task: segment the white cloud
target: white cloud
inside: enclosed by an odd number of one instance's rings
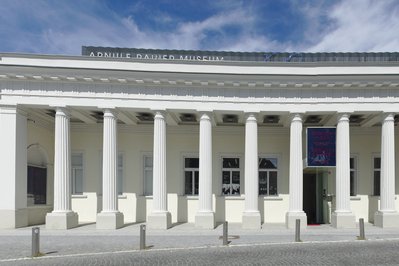
[[[319,31],[318,34],[323,37],[319,41],[308,47],[307,51],[314,52],[334,51],[345,52],[376,52],[397,51],[399,48],[399,36],[398,32],[399,26],[399,7],[397,0],[352,0],[350,1],[342,1],[332,8],[328,13],[328,17],[334,28],[328,28],[327,32]]]
[[[133,14],[128,17],[122,17],[109,9],[99,1],[59,1],[38,0],[34,1],[22,1],[3,0],[0,10],[0,29],[1,49],[6,51],[63,54],[80,54],[81,45],[125,47],[175,49],[246,51],[305,51],[312,52],[335,51],[341,52],[350,51],[397,51],[399,47],[399,6],[396,0],[362,0],[340,1],[333,5],[327,0],[313,0],[306,2],[290,1],[291,14],[299,11],[302,28],[303,34],[295,37],[302,39],[285,38],[281,41],[276,33],[260,30],[259,27],[269,28],[266,23],[272,24],[276,22],[264,16],[254,3],[250,4],[246,1],[234,1],[232,6],[227,0],[218,2],[213,14],[200,20],[183,20],[183,18],[174,18],[165,13],[159,13],[160,18],[153,18],[160,23],[168,23],[169,27],[160,29],[143,26]],[[289,23],[291,18],[287,17],[284,23]],[[293,24],[287,27],[299,27]],[[169,26],[176,25],[174,29]]]

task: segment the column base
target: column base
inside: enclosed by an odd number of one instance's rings
[[[294,229],[296,225],[296,220],[299,219],[300,219],[300,226],[303,230],[304,229],[307,227],[307,218],[306,213],[302,211],[303,212],[287,212],[286,215],[286,227],[289,229]]]
[[[118,212],[102,212],[97,214],[96,227],[98,229],[116,229],[120,228],[124,226],[124,216],[122,213]]]
[[[356,228],[356,220],[355,215],[351,212],[333,212],[331,216],[331,223],[332,227],[339,229],[340,228]]]
[[[46,229],[62,229],[60,230],[70,229],[78,226],[78,214],[74,212],[70,211],[71,212],[56,212],[48,213],[46,216]]]
[[[383,212],[377,211],[374,216],[374,225],[379,227],[386,228],[399,228],[399,213],[397,212]]]
[[[244,212],[242,218],[242,228],[245,229],[260,229],[261,227],[261,218],[259,210],[258,212]]]
[[[151,229],[167,229],[171,227],[171,216],[170,212],[154,212],[147,216],[147,226]]]
[[[215,216],[213,212],[197,212],[195,218],[195,227],[199,228],[208,229],[214,229],[215,227]]]
[[[18,210],[0,210],[0,218],[1,216],[0,223],[0,229],[7,229],[23,227],[28,226],[28,210],[26,209],[20,209]]]

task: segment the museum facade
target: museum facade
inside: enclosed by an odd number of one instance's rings
[[[156,50],[83,47],[83,56],[64,56],[0,53],[0,163],[2,167],[0,193],[0,228],[14,228],[45,223],[47,228],[60,229],[72,228],[81,223],[96,223],[98,229],[115,229],[129,223],[146,222],[149,227],[167,229],[174,223],[194,223],[197,227],[213,229],[220,222],[242,223],[243,228],[254,229],[274,223],[284,223],[291,229],[299,218],[302,226],[327,223],[337,228],[353,228],[360,217],[380,227],[399,227],[399,183],[395,169],[399,162],[396,155],[398,136],[396,128],[399,110],[399,53],[322,53],[318,54],[256,53]]]

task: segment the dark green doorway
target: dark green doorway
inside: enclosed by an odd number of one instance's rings
[[[323,216],[323,179],[322,174],[312,173],[304,173],[303,178],[303,209],[307,216],[307,221],[308,225],[316,225],[325,223]]]

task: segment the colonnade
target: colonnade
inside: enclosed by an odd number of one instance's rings
[[[79,216],[71,210],[71,194],[70,181],[71,175],[69,114],[67,108],[57,108],[55,116],[54,207],[54,211],[46,216],[46,226],[50,228],[58,228],[65,229],[77,226]],[[97,217],[97,227],[103,229],[114,229],[123,226],[123,214],[118,211],[117,190],[117,124],[116,111],[111,109],[104,109],[103,135],[103,199],[102,210]],[[332,215],[332,226],[339,228],[355,227],[355,217],[350,208],[350,140],[349,113],[339,113],[337,122],[336,143],[336,209]],[[148,216],[147,222],[150,227],[168,229],[171,225],[171,215],[167,207],[166,148],[166,113],[162,111],[155,111],[154,122],[153,171],[153,210]],[[399,218],[398,214],[395,210],[395,183],[394,114],[386,113],[382,120],[381,169],[381,205],[379,210],[375,215],[375,224],[382,227],[390,227],[395,225]],[[198,210],[195,217],[195,226],[210,229],[215,228],[215,218],[212,201],[212,112],[201,112],[199,124],[199,191]],[[243,228],[261,228],[261,219],[258,203],[258,125],[256,113],[247,113],[245,120],[245,208],[242,216]],[[286,216],[286,227],[293,228],[296,219],[301,219],[301,226],[306,226],[306,215],[303,209],[303,174],[302,137],[303,125],[302,114],[296,112],[290,116],[289,206]]]

